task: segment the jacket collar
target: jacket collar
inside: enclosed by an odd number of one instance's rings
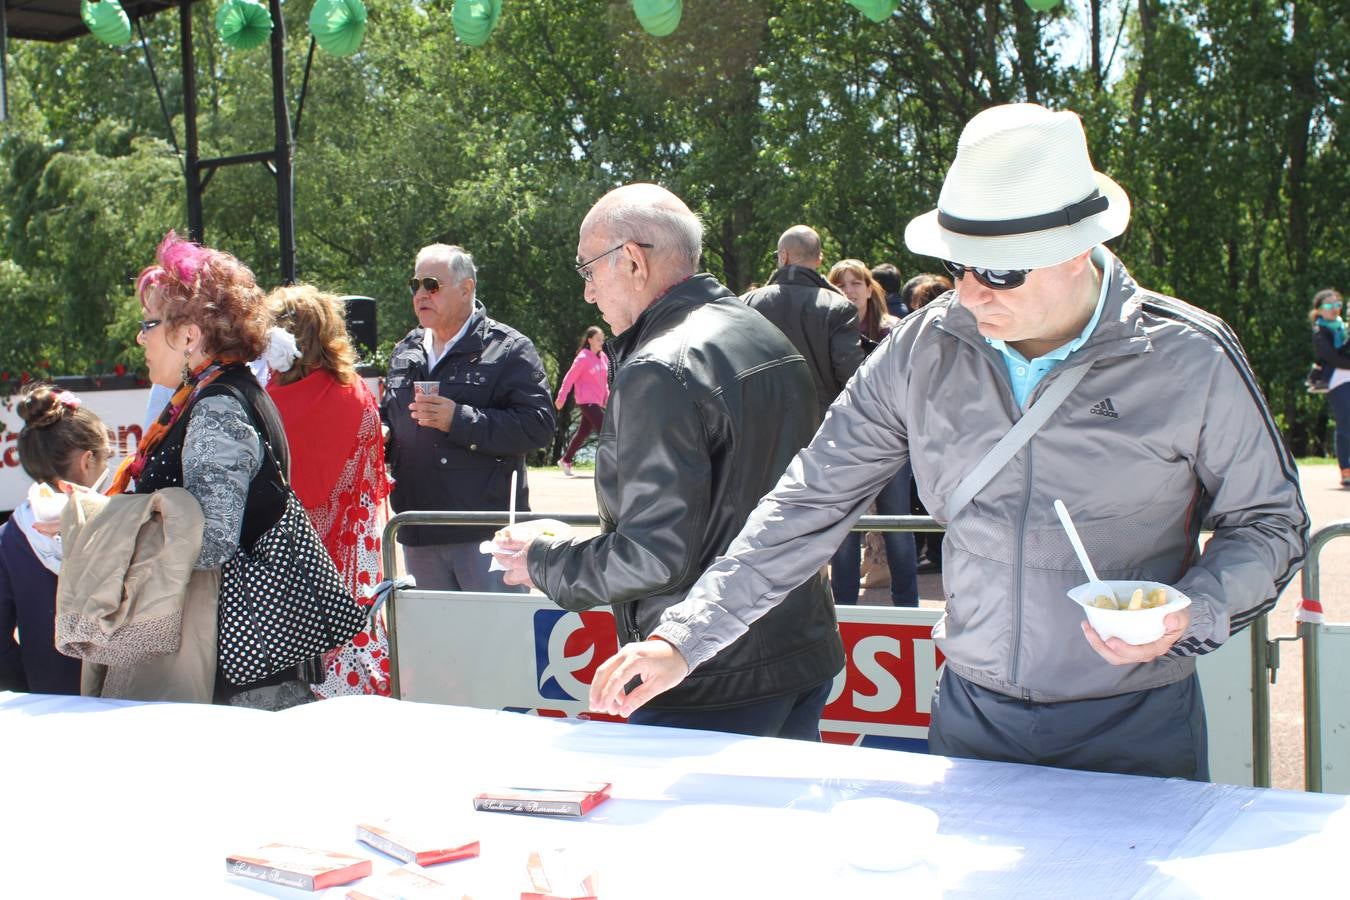
[[[1076,362],[1087,362],[1102,358],[1140,354],[1151,350],[1151,343],[1145,332],[1140,306],[1140,289],[1118,258],[1104,247],[1099,250],[1105,257],[1110,273],[1110,282],[1097,325],[1087,341],[1069,358]],[[979,333],[974,316],[957,301],[952,293],[936,323],[937,328],[973,346],[994,358],[1001,358],[1001,354]]]
[[[777,269],[767,284],[796,285],[807,285],[821,289],[828,290],[842,296],[842,292],[822,276],[814,269],[792,264]]]
[[[488,319],[484,305],[475,298],[467,329],[461,337],[441,359],[446,359],[453,355],[479,353],[486,346],[487,338]],[[405,340],[412,345],[412,350],[420,356],[424,367],[430,363],[426,355],[424,342],[426,329],[420,326],[413,330]]]
[[[605,344],[611,361],[616,365],[620,364],[634,353],[669,319],[690,308],[721,298],[735,298],[734,294],[711,275],[705,273],[692,276],[678,283],[665,294],[658,298],[639,315],[631,327]]]

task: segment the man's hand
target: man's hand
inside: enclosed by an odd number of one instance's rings
[[[435,428],[444,432],[449,432],[456,404],[448,398],[437,395],[428,395],[424,394],[418,396],[409,406],[412,418],[419,426]]]
[[[1086,620],[1081,623],[1085,637],[1094,650],[1108,662],[1114,665],[1138,664],[1151,661],[1165,654],[1190,626],[1190,608],[1183,608],[1164,617],[1164,634],[1158,639],[1148,644],[1138,645],[1128,644],[1116,636],[1105,642]]]
[[[626,645],[597,669],[590,688],[589,705],[592,712],[627,717],[651,699],[679,684],[687,676],[689,669],[683,657],[674,646],[658,638]],[[643,682],[631,692],[625,694],[625,685],[639,675]]]
[[[499,551],[493,554],[495,560],[506,569],[502,578],[507,585],[524,585],[530,588],[536,587],[530,578],[527,567],[527,549],[531,542],[542,534],[545,526],[536,521],[527,521],[508,526],[496,532],[492,540]]]

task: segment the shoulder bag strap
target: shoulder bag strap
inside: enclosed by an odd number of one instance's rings
[[[1081,381],[1091,364],[1084,363],[1061,372],[1032,406],[961,481],[949,497],[944,509],[948,526],[955,517],[1019,451],[1044,424]]]
[[[242,392],[232,385],[217,382],[216,386],[230,393],[239,403],[255,429],[264,451],[273,468],[274,472],[282,485],[289,490],[290,486],[287,474],[280,465],[272,449],[267,431],[263,424],[255,414],[252,406]]]

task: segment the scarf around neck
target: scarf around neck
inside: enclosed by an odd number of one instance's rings
[[[54,574],[59,575],[63,556],[63,549],[60,536],[50,537],[35,530],[34,526],[36,519],[31,503],[26,499],[12,512],[12,517],[38,560],[43,566]]]
[[[1330,320],[1319,318],[1316,321],[1317,326],[1322,328],[1330,332],[1335,349],[1340,350],[1346,342],[1346,323],[1342,318],[1338,318]]]
[[[111,496],[125,492],[131,482],[139,477],[155,448],[159,446],[186,409],[201,391],[223,373],[225,362],[208,360],[190,373],[188,378],[178,387],[163,411],[140,440],[135,454],[125,460],[119,467],[107,492]]]

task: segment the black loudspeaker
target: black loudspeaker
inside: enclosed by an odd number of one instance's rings
[[[345,296],[341,298],[345,307],[345,318],[348,331],[361,356],[366,357],[376,349],[377,342],[376,302],[372,297],[358,296]]]

